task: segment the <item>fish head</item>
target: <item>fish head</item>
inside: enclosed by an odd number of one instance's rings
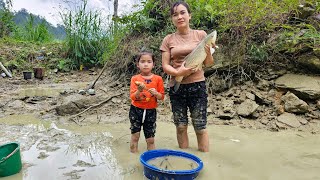
[[[206,36],[206,38],[205,43],[211,47],[214,45],[215,45],[215,43],[217,35],[217,31],[215,29],[213,32]]]

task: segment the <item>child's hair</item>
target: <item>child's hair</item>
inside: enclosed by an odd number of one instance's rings
[[[155,63],[155,58],[153,53],[149,51],[141,51],[143,52],[139,52],[136,56],[136,58],[135,58],[137,63],[138,63],[142,55],[150,55],[152,58],[153,63]]]
[[[191,12],[189,6],[186,2],[182,1],[177,1],[179,2],[176,2],[171,6],[170,11],[171,16],[174,14],[175,8],[181,4],[182,5],[186,7],[188,13],[190,14]]]

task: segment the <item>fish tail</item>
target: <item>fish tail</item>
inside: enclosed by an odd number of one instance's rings
[[[180,86],[180,82],[176,82],[174,86],[174,91],[177,92]]]

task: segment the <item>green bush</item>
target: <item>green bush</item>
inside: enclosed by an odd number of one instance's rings
[[[10,33],[14,31],[16,27],[13,21],[13,13],[9,11],[11,10],[5,7],[2,7],[2,10],[0,7],[0,38],[2,38],[10,35]]]
[[[173,1],[174,0],[164,0],[160,1],[156,0],[146,0],[141,2],[141,5],[140,10],[131,14],[123,16],[120,18],[115,19],[116,22],[120,23],[130,30],[134,33],[159,33],[159,31],[162,31],[166,29],[166,26],[170,26],[171,23],[168,23],[169,17],[170,17],[169,12],[170,6]]]

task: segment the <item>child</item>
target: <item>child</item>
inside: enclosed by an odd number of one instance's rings
[[[130,91],[130,97],[132,101],[129,114],[129,117],[131,125],[131,133],[130,152],[134,153],[138,152],[138,143],[140,136],[141,126],[143,126],[143,130],[147,145],[147,149],[150,150],[155,149],[154,139],[156,127],[156,114],[157,100],[164,100],[164,89],[162,77],[154,74],[151,72],[154,66],[154,55],[149,52],[142,52],[138,54],[136,60],[137,66],[140,70],[140,74],[135,75],[131,78]]]

